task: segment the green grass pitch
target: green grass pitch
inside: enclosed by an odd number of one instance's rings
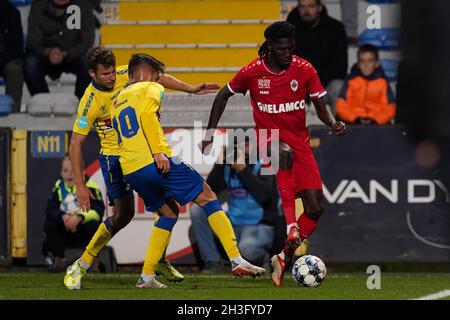
[[[167,289],[138,289],[134,287],[137,280],[137,274],[122,273],[108,274],[88,274],[83,280],[83,288],[79,290],[69,290],[64,287],[63,282],[64,274],[53,274],[42,272],[17,272],[13,273],[1,272],[0,277],[0,300],[12,299],[17,300],[63,300],[67,299],[100,300],[109,300],[113,299],[126,300],[154,299],[171,300],[211,299],[216,300],[222,299],[239,300],[303,300],[316,299],[320,300],[331,299],[413,299],[450,289],[450,274],[446,273],[420,274],[415,273],[409,274],[394,273],[381,275],[381,289],[368,290],[366,284],[368,275],[360,273],[349,274],[339,273],[329,275],[321,286],[314,288],[299,288],[292,279],[290,274],[286,274],[285,285],[282,289],[273,287],[268,276],[256,279],[248,278],[233,278],[230,274],[206,275],[197,273],[185,274],[186,278],[182,283],[172,284],[159,277],[161,281],[169,285]]]

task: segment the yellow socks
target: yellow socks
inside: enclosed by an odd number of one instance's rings
[[[235,234],[230,221],[221,207],[220,203],[216,200],[207,203],[203,208],[204,211],[208,218],[208,221],[213,231],[219,239],[227,254],[230,259],[232,259],[241,256],[238,248]]]
[[[156,221],[150,237],[147,249],[147,252],[142,271],[142,274],[149,275],[155,275],[155,269],[157,265],[165,251],[169,243],[172,230],[178,218],[160,217],[157,221]]]
[[[110,240],[112,237],[112,235],[105,225],[105,223],[101,223],[99,227],[89,243],[86,248],[86,249],[81,257],[81,259],[89,265],[93,263],[94,259]]]

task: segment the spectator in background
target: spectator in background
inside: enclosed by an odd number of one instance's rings
[[[5,93],[13,98],[15,103],[14,112],[20,112],[22,94],[23,80],[23,60],[23,34],[20,13],[16,7],[10,4],[8,0],[0,0],[0,75],[5,77],[6,87]]]
[[[100,29],[101,25],[101,22],[97,15],[101,15],[103,13],[103,9],[101,5],[102,0],[83,0],[86,4],[92,8],[94,13],[94,21],[95,27],[96,29]]]
[[[342,22],[345,28],[346,33],[348,42],[348,44],[356,44],[357,40],[358,15],[358,0],[340,0]]]
[[[288,16],[287,21],[295,27],[295,47],[294,54],[305,59],[313,65],[317,71],[320,80],[322,84],[327,89],[326,103],[331,106],[333,114],[335,102],[347,72],[347,39],[344,25],[339,21],[329,16],[326,11],[320,0],[298,0],[298,6],[291,11]]]
[[[365,44],[358,49],[357,56],[358,61],[345,81],[337,102],[337,114],[341,119],[350,124],[376,124],[380,125],[387,124],[394,118],[396,111],[396,107],[391,89],[388,81],[380,64],[378,51],[376,47],[370,44]]]
[[[279,198],[275,175],[261,175],[262,162],[258,159],[255,164],[250,164],[250,143],[246,142],[236,149],[237,159],[228,159],[225,165],[223,159],[219,159],[208,176],[207,181],[213,191],[221,197],[223,192],[228,192],[228,206],[227,215],[232,223],[237,239],[238,247],[243,257],[252,263],[260,265],[268,265],[271,256],[282,248],[284,244],[286,226],[283,217],[279,210]],[[203,271],[208,272],[224,272],[221,255],[215,241],[214,235],[207,221],[207,217],[199,206],[195,205],[191,209],[190,213],[201,257],[205,265]]]
[[[49,92],[48,86],[45,80],[45,75],[49,75],[53,79],[59,78],[63,72],[68,72],[76,75],[75,95],[80,99],[91,80],[89,76],[86,56],[87,50],[94,44],[95,33],[94,15],[90,6],[86,5],[84,1],[70,0],[40,0],[32,2],[28,24],[27,51],[25,61],[25,79],[31,95],[39,93]],[[77,21],[72,13],[66,13],[69,5],[77,5],[80,9],[80,28],[78,29],[72,23]]]
[[[65,157],[62,161],[61,178],[56,181],[48,201],[46,209],[46,217],[44,225],[44,230],[45,238],[42,247],[42,252],[45,258],[46,263],[51,271],[58,272],[65,271],[66,264],[65,257],[65,247],[75,247],[84,248],[93,236],[102,220],[105,208],[99,186],[92,180],[87,180],[86,184],[90,190],[92,195],[91,200],[91,209],[87,212],[82,212],[78,205],[76,198],[76,187],[73,180],[72,165],[69,157]]]

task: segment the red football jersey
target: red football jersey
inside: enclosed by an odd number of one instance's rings
[[[270,69],[265,62],[263,58],[258,58],[254,60],[249,64],[241,69],[229,83],[228,87],[231,92],[245,94],[249,89],[253,111],[253,116],[257,129],[279,129],[280,135],[280,140],[291,145],[295,144],[301,141],[306,142],[309,137],[306,127],[305,108],[305,100],[308,94],[312,99],[316,99],[325,95],[326,91],[321,84],[316,71],[312,65],[307,61],[297,56],[293,55],[291,64],[287,69],[280,72],[276,72]]]

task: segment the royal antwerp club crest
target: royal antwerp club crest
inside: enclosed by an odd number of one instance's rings
[[[258,79],[258,88],[263,89],[269,89],[270,87],[270,79]]]
[[[290,83],[291,88],[294,92],[297,91],[298,87],[298,82],[296,80],[292,80]]]

